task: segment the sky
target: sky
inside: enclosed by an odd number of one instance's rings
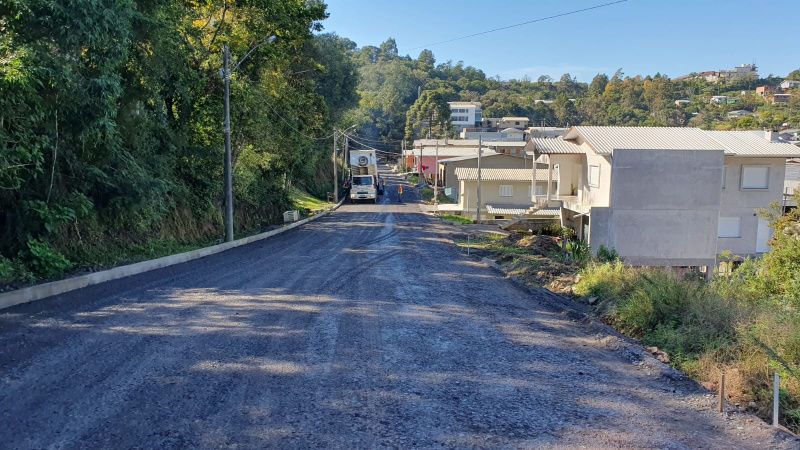
[[[432,50],[438,64],[449,60],[482,69],[489,77],[498,76],[502,79],[529,77],[535,81],[541,74],[557,78],[568,72],[582,81],[589,81],[597,73],[613,74],[619,67],[628,76],[660,73],[674,77],[694,72],[723,69],[746,63],[756,63],[762,76],[770,74],[783,76],[800,67],[800,33],[793,25],[800,17],[800,0],[632,0],[602,8],[438,45],[428,45],[439,41],[609,2],[614,0],[481,0],[327,0],[330,17],[322,23],[326,31],[354,40],[359,46],[378,45],[389,37],[395,37],[400,54],[416,58],[423,47]]]

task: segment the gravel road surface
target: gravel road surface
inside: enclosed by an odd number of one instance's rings
[[[386,196],[379,205],[346,205],[330,216],[278,236],[203,259],[0,311],[0,447],[5,449],[52,448],[406,448],[538,447],[737,448],[800,448],[799,442],[747,416],[714,414],[714,399],[691,383],[671,380],[650,366],[637,363],[611,339],[510,282],[485,265],[460,253],[450,240],[454,231],[421,213],[417,203],[397,203],[392,179]]]

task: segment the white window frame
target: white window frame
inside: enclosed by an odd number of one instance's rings
[[[741,238],[741,217],[719,217],[718,228],[718,238]],[[736,232],[723,230],[723,226],[727,225],[730,226],[734,224],[735,220]]]
[[[499,197],[513,197],[513,185],[500,185],[499,188]],[[505,196],[504,192],[506,192]]]
[[[600,186],[600,174],[601,170],[600,165],[589,164],[588,169],[587,180],[589,186],[597,188]],[[596,180],[592,181],[592,171],[593,167],[597,169],[597,173]]]
[[[769,188],[770,170],[770,166],[766,165],[742,165],[740,172],[740,190],[757,190],[761,191],[768,190]],[[766,169],[766,183],[764,187],[745,187],[745,170],[752,168],[761,168]]]

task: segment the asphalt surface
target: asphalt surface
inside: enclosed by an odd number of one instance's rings
[[[451,241],[455,231],[421,213],[416,203],[396,203],[393,179],[389,179],[388,193],[379,205],[345,205],[332,215],[276,237],[199,260],[0,311],[0,446],[4,448],[234,448],[519,447],[798,448],[798,442],[775,432],[757,420],[712,413],[714,399],[691,383],[670,380],[613,346],[613,341],[512,283],[482,263],[460,253]]]

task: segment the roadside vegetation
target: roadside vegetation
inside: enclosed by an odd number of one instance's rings
[[[336,205],[330,202],[319,199],[304,191],[298,188],[294,187],[289,190],[289,195],[293,208],[298,210],[304,216],[310,216],[328,209]]]
[[[765,210],[775,232],[770,251],[761,260],[745,259],[735,269],[716,274],[710,283],[699,273],[677,274],[673,271],[627,266],[612,249],[601,248],[596,257],[589,257],[578,243],[561,245],[563,233],[546,229],[542,234],[512,233],[508,236],[480,234],[477,238],[459,240],[458,245],[494,259],[511,275],[532,286],[541,286],[588,304],[597,316],[621,332],[637,339],[661,359],[711,388],[715,388],[722,370],[726,375],[726,392],[730,402],[755,413],[766,420],[771,420],[772,395],[771,386],[772,374],[777,371],[781,376],[781,423],[795,432],[800,432],[800,211],[795,210],[786,216]]]
[[[161,256],[217,242],[222,237],[223,167],[223,84],[220,75],[223,45],[230,46],[233,62],[250,55],[232,75],[231,99],[235,221],[236,236],[254,233],[280,222],[282,213],[298,201],[301,209],[312,211],[321,207],[308,196],[298,196],[294,186],[322,199],[331,188],[330,132],[358,102],[356,65],[351,42],[332,34],[317,34],[326,15],[324,3],[299,0],[260,3],[255,7],[201,3],[186,4],[173,1],[111,3],[102,7],[88,0],[65,4],[23,0],[9,3],[0,22],[0,228],[0,290],[126,262]],[[271,35],[277,36],[275,42],[264,42]]]

